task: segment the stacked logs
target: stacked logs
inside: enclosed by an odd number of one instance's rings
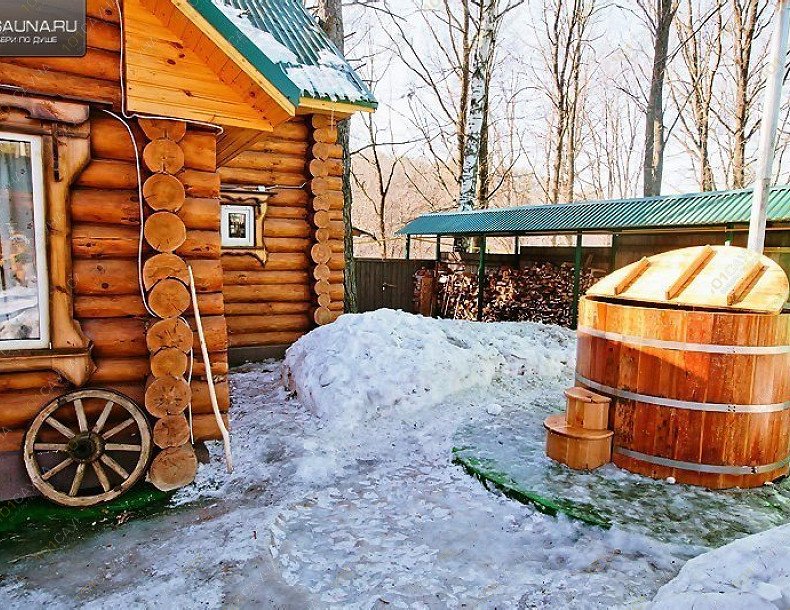
[[[573,266],[566,263],[559,265],[548,262],[529,263],[522,270],[509,267],[488,268],[486,272],[485,306],[482,319],[488,322],[517,321],[539,322],[569,327],[571,323],[571,307],[573,295]],[[439,315],[446,318],[472,320],[477,319],[477,308],[478,284],[476,275],[463,272],[443,273],[439,280]],[[581,286],[582,295],[597,279],[596,274],[588,268],[582,273]]]
[[[224,184],[265,186],[271,189],[263,226],[265,256],[225,249],[222,256],[226,313],[231,348],[291,344],[311,329],[310,251],[313,231],[308,214],[309,196],[306,189],[310,131],[303,119],[299,118],[277,126],[272,133],[265,135],[247,151],[240,154],[219,170]]]
[[[91,115],[91,161],[78,178],[71,192],[74,315],[93,344],[92,356],[97,368],[90,381],[90,386],[114,389],[142,405],[145,401],[145,386],[151,371],[150,354],[146,344],[146,333],[149,316],[142,299],[138,271],[138,253],[140,225],[140,207],[134,146],[125,126],[118,120],[100,112]],[[227,333],[225,325],[220,258],[220,236],[219,178],[216,173],[216,137],[212,132],[190,129],[178,144],[184,153],[184,168],[178,176],[186,192],[184,204],[177,214],[186,228],[186,241],[174,253],[188,261],[194,270],[200,306],[207,332],[214,374],[227,374]],[[193,433],[195,441],[221,438],[212,410],[202,359],[195,362],[192,386]],[[147,138],[136,122],[130,125],[138,145],[138,153],[142,156]],[[221,380],[217,388],[225,411],[230,400],[227,383]],[[146,259],[157,253],[145,243],[143,255]],[[42,403],[28,400],[37,410]],[[54,394],[64,392],[53,387]]]
[[[143,196],[149,213],[144,224],[145,241],[155,253],[144,262],[143,279],[149,313],[160,319],[147,329],[146,343],[150,356],[150,372],[145,391],[145,408],[156,420],[153,436],[154,443],[160,450],[150,466],[149,479],[159,489],[168,491],[192,483],[197,471],[197,458],[191,445],[189,424],[184,414],[191,402],[191,389],[187,378],[190,354],[194,341],[192,330],[182,316],[187,312],[191,301],[186,260],[174,252],[186,243],[187,231],[184,222],[178,215],[186,200],[186,189],[177,176],[184,167],[185,158],[184,151],[179,144],[186,134],[186,123],[141,118],[139,124],[148,140],[143,152],[144,164],[152,174],[143,184]]]
[[[316,324],[325,325],[337,319],[344,311],[344,269],[343,176],[344,168],[342,147],[337,144],[338,136],[336,120],[332,117],[314,114],[311,121],[313,129],[312,156],[309,166],[311,176],[310,187],[312,195],[312,221],[314,229],[314,244],[311,249],[314,302],[313,318]]]

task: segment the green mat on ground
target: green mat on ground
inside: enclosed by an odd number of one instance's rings
[[[524,488],[513,479],[504,473],[496,470],[493,461],[462,455],[464,448],[453,448],[453,461],[463,467],[467,473],[481,481],[485,486],[492,485],[506,496],[521,503],[534,505],[540,512],[554,516],[563,514],[573,519],[579,520],[592,525],[608,528],[612,525],[610,521],[601,515],[590,505],[567,500],[550,498]]]

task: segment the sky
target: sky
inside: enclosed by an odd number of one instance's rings
[[[375,73],[379,79],[374,88],[380,105],[373,121],[380,129],[392,130],[392,140],[400,142],[413,140],[417,135],[403,115],[408,114],[408,97],[419,85],[412,72],[386,48],[390,43],[383,27],[393,30],[379,11],[368,9],[363,12],[359,8],[351,10],[347,18],[347,33],[353,34],[349,56],[354,64],[368,63],[360,69],[366,78]],[[535,146],[542,144],[540,134],[546,130],[548,108],[545,95],[538,87],[540,78],[539,19],[545,2],[529,0],[525,5],[511,12],[505,22],[500,36],[501,44],[499,58],[507,57],[505,67],[499,67],[494,79],[521,78],[525,85],[518,98],[519,120],[526,131],[535,133]],[[618,51],[632,57],[640,57],[643,63],[649,59],[645,43],[651,44],[642,25],[626,8],[624,2],[610,4],[600,12],[594,32],[594,78],[608,77],[617,82],[618,63],[614,58]],[[689,159],[689,154],[678,140],[670,137],[665,160],[664,193],[699,191]],[[400,0],[386,3],[399,17],[418,47],[426,49],[426,57],[438,46],[430,38],[420,11],[431,10],[438,0]],[[365,129],[358,116],[352,133],[356,144],[365,142]],[[420,156],[421,147],[410,144],[400,147],[400,151],[412,156]],[[521,64],[513,68],[511,58],[521,58]],[[639,127],[639,141],[644,127],[642,122]],[[529,160],[520,160],[519,164],[526,167]],[[786,90],[782,99],[788,99]]]

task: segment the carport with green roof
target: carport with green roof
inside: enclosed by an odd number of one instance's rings
[[[732,242],[736,231],[748,229],[752,200],[752,189],[746,189],[642,198],[551,204],[541,204],[462,212],[458,211],[426,214],[414,219],[397,232],[407,239],[406,255],[409,259],[411,238],[417,236],[436,236],[438,256],[441,237],[479,237],[478,285],[482,285],[485,274],[486,237],[557,236],[576,236],[572,318],[575,326],[579,295],[584,235],[612,235],[612,259],[616,252],[620,235],[631,233],[645,234],[672,231],[722,231],[726,236],[726,242]],[[790,224],[790,184],[771,188],[767,210],[768,230],[787,229]],[[482,319],[484,291],[478,290],[478,319]]]

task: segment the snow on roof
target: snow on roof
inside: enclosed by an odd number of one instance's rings
[[[376,101],[370,89],[353,69],[306,9],[300,0],[210,0],[248,40],[276,64],[301,91],[303,97],[358,104],[376,107]]]

